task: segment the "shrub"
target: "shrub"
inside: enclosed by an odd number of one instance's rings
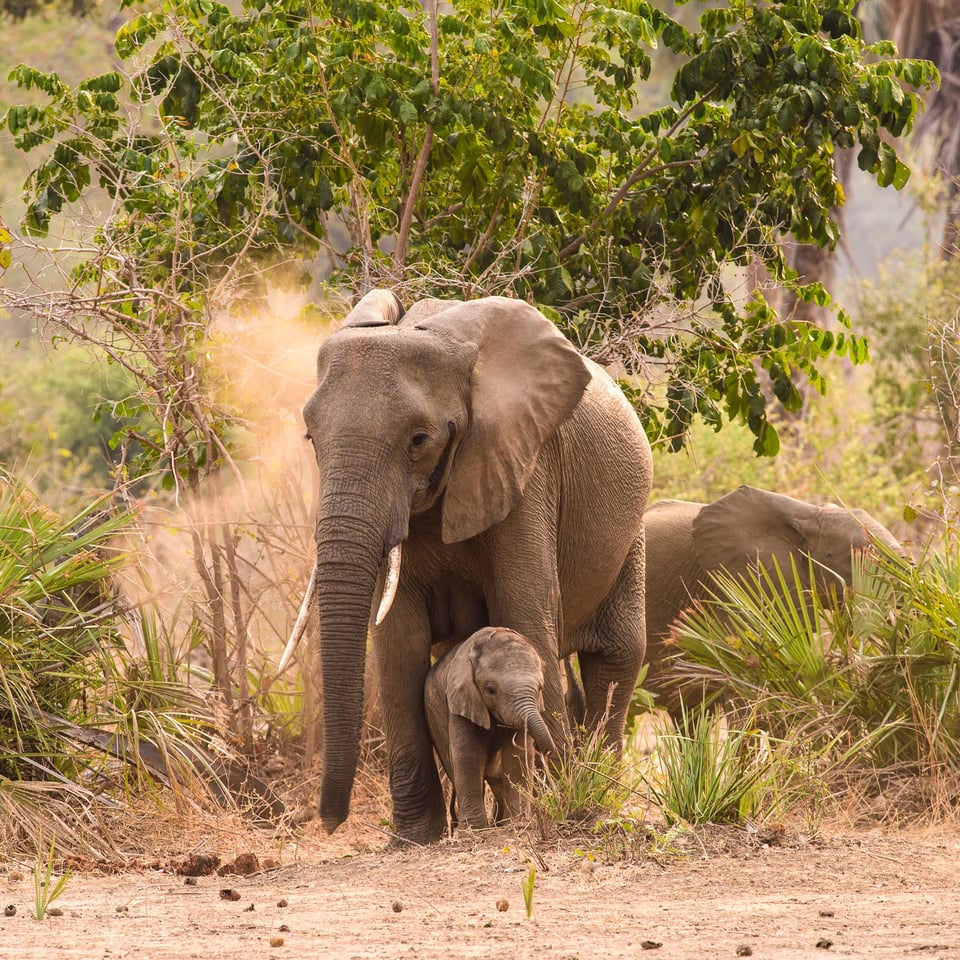
[[[802,603],[792,600],[783,580],[797,571],[761,570],[741,578],[719,577],[715,598],[686,614],[678,629],[679,669],[684,676],[721,683],[736,700],[750,703],[758,726],[782,738],[801,736],[840,767],[926,775],[945,769],[960,775],[960,652],[956,624],[960,622],[960,564],[955,556],[927,555],[916,565],[886,550],[855,564],[852,584],[842,600],[825,605],[812,593]]]

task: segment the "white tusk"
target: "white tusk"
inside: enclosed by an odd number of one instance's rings
[[[290,660],[304,632],[309,613],[310,604],[316,591],[317,565],[315,561],[309,582],[302,601],[295,624],[282,654],[277,671],[278,675],[283,672]]]
[[[388,566],[383,593],[375,620],[375,625],[379,626],[389,613],[395,598],[399,581],[401,561],[401,546],[398,542],[390,551],[387,558]]]

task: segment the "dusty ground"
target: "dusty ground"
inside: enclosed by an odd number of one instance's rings
[[[53,904],[63,912],[38,923],[33,917],[34,887],[29,863],[0,862],[0,902],[17,908],[14,916],[0,916],[0,958],[234,958],[238,957],[457,958],[588,960],[627,957],[695,958],[904,957],[960,957],[960,827],[893,832],[821,829],[812,839],[791,831],[751,833],[730,827],[670,836],[638,828],[629,847],[612,835],[603,844],[586,836],[546,841],[514,829],[452,840],[424,849],[391,850],[361,810],[331,838],[310,822],[294,843],[229,832],[197,841],[193,835],[182,857],[112,873],[89,868],[71,873],[64,894]],[[225,860],[241,851],[246,840],[258,851],[259,871],[250,876],[210,875],[188,878],[180,873],[189,854],[216,853]],[[535,867],[531,917],[527,918],[521,883]]]

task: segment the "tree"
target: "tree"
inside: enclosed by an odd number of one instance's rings
[[[960,17],[954,0],[885,0],[881,9],[890,33],[907,56],[928,59],[938,67],[944,82],[929,95],[926,111],[917,126],[917,135],[929,135],[937,142],[935,161],[945,179],[946,209],[942,251],[947,259],[955,258],[960,252],[960,140],[955,132],[960,128]]]
[[[0,15],[4,15],[14,20],[20,20],[28,16],[42,13],[46,8],[55,5],[47,0],[0,0]],[[82,17],[89,13],[93,6],[93,0],[57,0],[56,6],[72,16],[77,17]]]
[[[193,298],[220,306],[238,291],[290,270],[292,259],[322,252],[337,283],[350,289],[401,281],[470,294],[503,289],[557,310],[559,320],[586,348],[612,360],[622,340],[637,340],[644,356],[666,360],[670,378],[663,396],[644,395],[645,415],[678,446],[694,413],[719,426],[723,412],[748,422],[760,452],[773,453],[777,444],[751,362],[759,357],[782,404],[801,402],[789,375],[795,367],[818,385],[817,359],[839,348],[862,360],[866,348],[856,336],[823,337],[808,324],[777,319],[759,296],[740,310],[718,280],[721,266],[762,261],[776,281],[789,285],[778,237],[833,246],[839,233],[828,212],[843,200],[831,163],[836,148],[859,146],[858,163],[885,184],[903,185],[909,172],[880,134],[901,135],[914,121],[918,99],[903,86],[930,86],[936,74],[926,63],[896,60],[890,43],[864,46],[848,0],[794,0],[769,6],[746,0],[702,13],[698,31],[690,31],[642,0],[606,4],[506,0],[492,17],[488,3],[462,2],[450,13],[411,13],[397,2],[249,2],[238,15],[212,0],[171,0],[162,11],[135,16],[117,33],[117,53],[136,66],[129,78],[110,72],[68,89],[56,76],[18,66],[14,81],[49,94],[48,107],[14,106],[4,117],[22,150],[49,143],[53,154],[30,177],[27,230],[43,235],[54,216],[97,184],[108,192],[112,209],[75,278],[130,314],[152,307],[174,314]],[[642,80],[649,74],[649,50],[658,40],[686,59],[673,80],[673,104],[635,117]],[[651,301],[663,292],[683,303],[708,295],[710,306],[665,336],[642,334]],[[815,283],[797,290],[802,300],[830,300]],[[118,96],[128,81],[135,105],[132,119]]]
[[[846,328],[835,334],[800,318],[778,317],[759,290],[745,298],[731,281],[731,268],[763,267],[804,301],[833,304],[821,284],[801,284],[785,265],[781,237],[832,247],[840,234],[829,212],[844,200],[831,162],[837,149],[858,147],[859,166],[899,189],[910,173],[881,134],[901,135],[914,121],[919,100],[907,87],[929,87],[937,75],[927,63],[897,60],[891,43],[864,44],[849,0],[741,0],[701,13],[697,29],[688,29],[644,0],[503,0],[495,8],[475,0],[417,11],[394,0],[247,0],[238,13],[213,0],[166,0],[160,10],[135,15],[118,31],[115,49],[130,69],[92,76],[71,88],[56,75],[19,65],[10,76],[19,86],[46,94],[47,103],[10,106],[3,119],[21,150],[43,149],[25,188],[29,202],[19,244],[43,244],[52,226],[72,218],[73,256],[60,291],[0,295],[74,336],[93,339],[143,384],[139,401],[126,403],[127,433],[146,451],[136,470],[158,467],[194,495],[231,463],[227,429],[236,417],[219,403],[203,357],[214,318],[275,283],[303,280],[318,261],[331,291],[359,292],[380,283],[399,286],[403,295],[507,293],[539,303],[589,354],[623,364],[631,393],[655,437],[680,447],[695,415],[719,428],[725,417],[747,423],[759,454],[779,448],[759,375],[768,378],[777,402],[793,411],[803,402],[793,378],[798,373],[823,390],[819,360],[836,352],[863,361],[866,342]],[[235,537],[221,516],[195,555],[213,557],[206,576],[216,635],[244,634],[236,595],[229,615]],[[645,109],[641,97],[657,43],[680,56],[669,105]],[[218,676],[227,698],[229,677],[221,650]]]

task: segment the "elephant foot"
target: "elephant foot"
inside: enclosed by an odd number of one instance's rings
[[[458,828],[461,833],[472,832],[476,833],[485,830],[490,829],[491,824],[485,821],[483,822],[476,821],[472,822],[467,822],[461,821],[458,826]]]
[[[395,819],[394,833],[388,845],[390,849],[404,847],[412,844],[421,846],[437,842],[444,838],[447,834],[448,829],[446,816],[439,817],[419,818],[412,820],[406,820]]]

